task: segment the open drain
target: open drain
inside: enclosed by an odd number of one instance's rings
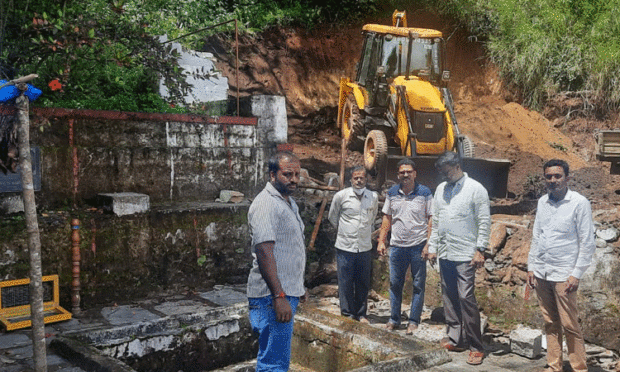
[[[247,313],[247,303],[212,309],[200,314],[181,314],[139,323],[98,330],[74,332],[54,340],[52,345],[57,352],[78,365],[92,370],[152,372],[254,371],[257,348],[257,337],[252,332]],[[414,371],[428,368],[450,361],[448,354],[434,345],[408,337],[404,337],[316,309],[301,308],[296,316],[292,352],[292,370],[327,372],[336,371],[368,371],[372,370],[397,371]],[[109,366],[93,368],[97,363]]]

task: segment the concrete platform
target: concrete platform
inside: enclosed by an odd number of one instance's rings
[[[206,311],[216,310],[232,311],[223,322],[213,322],[208,319],[202,319],[202,324],[213,324],[204,330],[207,338],[214,339],[239,329],[235,320],[241,312],[246,311],[247,300],[244,295],[244,286],[219,286],[215,290],[183,296],[179,295],[136,301],[132,304],[99,308],[87,311],[72,320],[46,326],[48,372],[78,372],[94,370],[91,364],[85,363],[83,359],[92,347],[85,343],[73,344],[69,352],[59,345],[69,345],[68,337],[77,333],[87,334],[91,342],[104,342],[104,334],[112,329],[130,341],[148,332],[168,335],[187,327],[190,321]],[[377,363],[362,367],[363,371],[385,371],[400,370],[434,372],[467,372],[471,371],[506,372],[541,372],[546,363],[544,354],[538,359],[529,359],[511,353],[507,337],[497,337],[488,334],[484,336],[488,355],[481,366],[466,365],[467,352],[458,353],[441,351],[435,355],[443,364],[427,368],[413,359],[406,361],[400,356],[394,360],[392,367],[388,367],[389,363]],[[383,303],[372,305],[370,312],[371,325],[364,326],[352,320],[338,317],[334,313],[339,312],[337,298],[322,298],[314,297],[300,309],[298,321],[300,325],[315,322],[319,312],[332,312],[332,318],[320,322],[330,328],[339,323],[345,324],[343,338],[365,342],[379,341],[385,347],[391,347],[398,341],[383,329],[389,315]],[[0,333],[0,372],[22,372],[33,371],[31,329]],[[393,332],[394,336],[416,345],[436,345],[443,333],[443,325],[433,323],[424,318],[420,328],[411,336],[405,334],[405,327]],[[110,357],[103,356],[95,362],[102,371],[132,371],[125,364]],[[236,370],[233,365],[222,370],[253,371],[253,362],[249,360]],[[612,371],[595,366],[590,368],[588,372],[603,372]],[[303,367],[291,366],[293,371],[309,371]],[[409,363],[418,363],[416,367],[407,367]],[[49,347],[50,343],[54,343],[55,347]],[[230,305],[232,310],[226,310]]]

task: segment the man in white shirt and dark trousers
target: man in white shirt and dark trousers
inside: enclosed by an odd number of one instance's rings
[[[366,189],[367,177],[366,170],[362,165],[351,168],[351,186],[336,193],[332,200],[328,217],[330,222],[338,231],[335,245],[337,262],[339,298],[340,302],[341,315],[352,318],[368,324],[367,313],[367,298],[371,282],[371,266],[372,262],[371,251],[372,247],[371,236],[378,209],[378,193]]]
[[[562,335],[565,334],[568,348],[568,356],[573,372],[587,372],[585,345],[582,332],[578,320],[577,293],[580,279],[589,266],[595,249],[594,229],[590,202],[582,195],[568,189],[569,165],[563,160],[553,159],[544,164],[543,170],[548,193],[539,199],[528,260],[528,284],[535,288],[544,320],[547,344],[547,357],[548,367],[544,372],[558,372],[563,370],[562,351]]]
[[[474,365],[481,364],[484,357],[484,348],[482,342],[480,314],[474,292],[476,269],[482,267],[485,259],[483,254],[488,244],[491,223],[490,212],[490,203],[487,191],[481,184],[470,178],[462,171],[460,158],[453,152],[446,152],[440,156],[435,165],[438,171],[446,181],[437,186],[433,202],[432,230],[427,252],[423,252],[428,259],[432,261],[439,257],[442,291],[442,297],[446,322],[447,338],[442,339],[441,345],[449,351],[463,351],[468,347],[470,351],[467,363]]]

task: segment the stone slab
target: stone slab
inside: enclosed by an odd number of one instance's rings
[[[159,316],[145,309],[134,306],[124,306],[108,307],[101,310],[101,315],[109,322],[113,325],[119,325],[136,323],[146,321],[157,320]]]
[[[540,330],[532,329],[525,327],[519,327],[510,333],[510,341],[511,352],[532,359],[539,357],[542,352],[542,333]]]
[[[48,352],[46,355],[47,366],[50,367],[64,365],[62,364],[69,366],[70,364],[68,361],[57,355]],[[34,368],[34,363],[33,359],[26,360],[26,364],[32,368]]]
[[[206,304],[197,301],[189,300],[179,300],[181,301],[166,302],[160,305],[154,307],[154,309],[167,315],[185,314],[190,313],[195,313],[202,312],[212,307]]]
[[[22,346],[24,347],[14,348],[9,350],[6,354],[9,357],[16,360],[28,359],[32,359],[33,357],[33,350],[32,346]]]
[[[221,306],[228,306],[240,303],[247,302],[247,296],[244,294],[229,288],[224,288],[219,290],[201,293],[199,296],[214,303]]]
[[[149,195],[130,192],[123,192],[121,193],[102,193],[97,196],[97,204],[102,207],[104,211],[113,213],[118,216],[128,215],[145,212],[150,209]]]
[[[5,349],[12,348],[20,346],[31,345],[31,340],[29,336],[25,334],[19,333],[6,333],[1,335],[0,336],[0,349]]]

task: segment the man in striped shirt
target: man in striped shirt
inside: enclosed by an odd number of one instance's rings
[[[304,225],[299,214],[298,207],[290,195],[296,190],[300,175],[300,163],[297,157],[289,152],[279,152],[269,160],[269,169],[270,181],[252,202],[248,214],[248,220],[252,242],[253,265],[248,278],[247,292],[249,301],[249,316],[254,331],[259,333],[259,349],[257,359],[256,371],[285,371],[289,369],[294,316],[298,303],[305,300],[304,274],[306,257],[304,239]]]
[[[426,273],[426,264],[422,256],[422,250],[427,244],[430,228],[430,220],[432,213],[432,194],[429,188],[414,181],[417,175],[414,163],[411,159],[405,158],[397,164],[399,183],[388,190],[384,206],[382,210],[384,214],[378,244],[378,253],[384,256],[386,252],[386,234],[391,230],[389,258],[390,270],[390,292],[391,314],[390,319],[386,325],[387,330],[393,330],[400,326],[401,316],[402,291],[407,270],[410,265],[413,281],[413,292],[409,317],[409,322],[406,333],[411,334],[417,329],[420,321],[424,300]]]
[[[351,187],[342,190],[335,194],[332,200],[328,216],[330,223],[339,230],[335,244],[336,250],[339,295],[341,314],[368,324],[366,316],[367,306],[367,296],[370,289],[372,260],[371,253],[372,246],[371,237],[378,208],[378,193],[366,189],[367,175],[364,166],[357,166],[351,169]]]

